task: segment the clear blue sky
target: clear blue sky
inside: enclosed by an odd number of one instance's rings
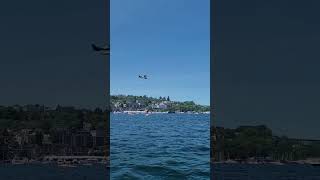
[[[111,0],[111,20],[110,24],[111,32],[110,36],[111,48],[111,94],[121,94],[146,95],[155,97],[164,96],[170,96],[171,99],[179,101],[192,100],[200,104],[210,105],[210,43],[210,25],[209,21],[210,17],[209,0],[203,0],[199,1],[191,0],[163,0],[159,1],[141,0]],[[138,74],[146,74],[151,78],[147,80],[142,80],[138,78]]]

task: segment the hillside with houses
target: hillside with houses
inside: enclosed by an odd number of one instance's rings
[[[46,156],[102,156],[108,152],[108,148],[104,148],[106,141],[109,137],[109,123],[103,122],[107,112],[97,108],[93,110],[87,109],[78,109],[74,107],[59,106],[52,108],[37,104],[35,105],[26,105],[0,106],[0,163],[12,162],[16,160],[23,163],[31,161],[43,161]]]
[[[112,95],[111,98],[111,105],[112,111],[140,111],[163,112],[206,112],[210,111],[210,106],[199,105],[194,103],[193,101],[183,101],[185,102],[172,101],[169,96],[165,97],[161,97],[157,98],[144,96],[122,95]]]

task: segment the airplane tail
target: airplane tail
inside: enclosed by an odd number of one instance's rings
[[[90,45],[92,46],[93,50],[98,51],[102,50],[94,44]]]

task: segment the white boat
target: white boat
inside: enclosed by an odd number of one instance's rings
[[[11,162],[11,163],[16,165],[21,164],[26,164],[28,161],[29,160],[25,158],[23,159],[13,159]]]
[[[269,164],[278,165],[285,165],[279,161],[270,161]]]
[[[57,166],[62,167],[72,167],[70,168],[77,167],[75,165],[67,164],[60,164]]]
[[[239,162],[232,160],[229,159],[229,160],[224,161],[224,163],[231,164],[235,164]]]
[[[320,166],[320,159],[318,158],[309,158],[305,160],[304,159],[305,164],[308,164],[314,166]]]
[[[84,163],[80,165],[88,166],[92,166],[94,164],[90,163]]]

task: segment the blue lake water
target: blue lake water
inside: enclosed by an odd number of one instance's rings
[[[209,126],[209,115],[175,114],[153,114],[148,116],[142,115],[112,114],[111,119],[111,179],[120,180],[133,180],[137,179],[156,180],[160,179],[177,180],[191,179],[192,180],[212,179],[216,180],[320,180],[320,167],[316,167],[303,165],[254,165],[232,164],[213,164],[211,171],[209,161],[210,157]],[[81,166],[74,168],[64,168],[51,165],[18,165],[2,164],[0,167],[0,180],[77,180],[105,180],[109,179],[108,169],[103,166]]]
[[[149,180],[166,179],[192,179],[196,180],[206,179],[210,179],[210,148],[209,139],[210,115],[206,114],[193,115],[191,114],[152,114],[148,116],[142,115],[112,114],[111,119],[111,179],[145,179]]]
[[[109,176],[108,169],[104,166],[80,166],[73,168],[67,167],[65,168],[54,165],[46,165],[42,164],[36,165],[20,165],[2,164],[0,167],[0,180],[108,180]]]
[[[314,167],[310,165],[260,165],[228,164],[214,164],[211,170],[211,179],[216,180],[320,180],[320,167]]]

